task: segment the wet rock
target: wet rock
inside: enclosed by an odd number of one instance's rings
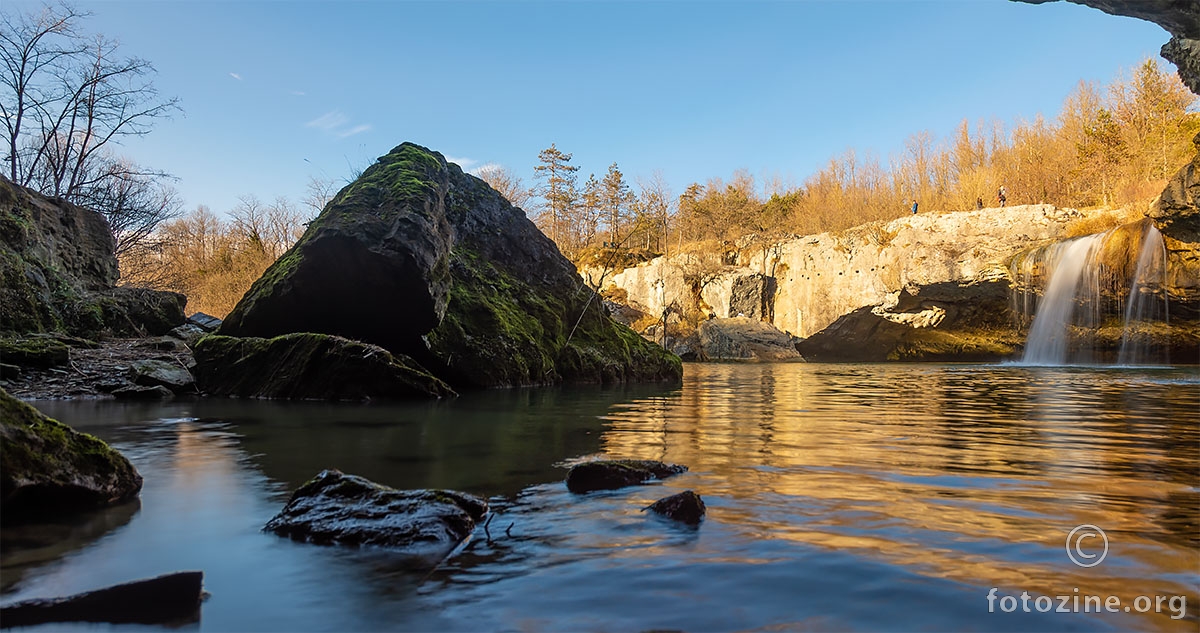
[[[98,380],[93,385],[94,389],[101,393],[111,393],[119,389],[131,386],[129,382],[122,378],[110,378]]]
[[[73,621],[119,623],[156,624],[177,624],[198,619],[203,590],[203,572],[191,570],[123,584],[63,598],[30,600],[3,607],[0,612],[4,627],[21,627],[53,622],[69,622]]]
[[[0,379],[12,379],[19,378],[21,374],[21,370],[19,366],[2,363],[0,363]]]
[[[330,468],[322,472],[295,491],[282,511],[265,524],[264,530],[296,540],[319,544],[366,545],[385,547],[411,556],[427,564],[436,564],[472,533],[478,520],[488,511],[486,500],[465,493],[446,490],[398,490]]]
[[[770,324],[755,319],[737,317],[725,319],[714,319],[702,322],[698,328],[698,334],[700,346],[699,353],[700,357],[709,360],[763,360],[768,361],[803,360],[793,344],[790,336]]]
[[[222,325],[222,319],[200,312],[196,312],[187,319],[188,323],[196,326],[209,333],[214,332]]]
[[[0,389],[0,439],[3,443],[3,458],[0,462],[0,510],[4,522],[18,522],[41,516],[64,514],[97,508],[127,500],[136,496],[142,485],[142,478],[128,460],[97,438],[74,430],[44,415]]]
[[[187,391],[194,391],[195,381],[191,373],[179,363],[161,360],[145,360],[133,362],[132,368],[135,373],[134,382],[138,385],[151,387],[160,385],[169,389],[174,393],[181,393]]]
[[[706,507],[700,496],[692,490],[688,490],[659,500],[646,509],[671,519],[691,525],[697,525],[702,520],[706,513]]]
[[[161,385],[150,386],[134,385],[118,388],[111,391],[111,395],[118,400],[144,400],[148,401],[159,400],[168,400],[173,398],[175,394],[169,389]]]
[[[209,332],[194,323],[188,322],[171,330],[167,335],[183,342],[186,345],[191,346],[203,336]]]
[[[26,367],[48,368],[66,364],[69,360],[69,347],[54,338],[46,336],[35,335],[31,336],[0,339],[0,360],[8,364]]]
[[[267,339],[250,337],[242,338],[209,334],[195,345],[195,374],[199,388],[209,395],[288,399],[361,400],[377,398],[446,397],[456,395],[449,386],[426,372],[408,357],[391,353],[380,347],[329,335],[305,333]]]
[[[578,464],[572,467],[568,473],[566,483],[568,490],[575,493],[582,493],[599,490],[610,490],[643,483],[651,479],[662,479],[688,471],[686,466],[666,463],[650,460],[598,460]]]

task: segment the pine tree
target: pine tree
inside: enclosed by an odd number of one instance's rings
[[[607,218],[610,238],[610,243],[615,246],[618,242],[621,226],[634,200],[634,196],[628,184],[625,180],[616,163],[612,163],[601,184],[601,206]]]
[[[568,217],[570,209],[577,197],[575,189],[575,173],[580,167],[569,165],[572,154],[560,152],[553,143],[550,147],[541,151],[539,155],[540,164],[534,167],[537,178],[542,181],[539,192],[545,201],[545,210],[549,215],[548,221],[551,240],[560,243],[560,222]]]

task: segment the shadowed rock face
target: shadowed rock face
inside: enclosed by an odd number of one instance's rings
[[[21,333],[55,331],[90,337],[107,332],[120,335],[164,334],[184,321],[185,297],[177,293],[126,287],[113,287],[118,278],[118,266],[113,238],[103,217],[94,211],[48,198],[19,186],[0,175],[0,332]]]
[[[1180,77],[1193,92],[1200,94],[1200,10],[1194,0],[1067,0],[1073,3],[1096,8],[1112,15],[1132,17],[1156,23],[1172,34],[1171,40],[1163,46],[1161,53],[1163,57],[1177,66]],[[1032,4],[1042,4],[1059,0],[1017,0]]]
[[[372,482],[364,478],[331,469],[323,471],[296,490],[283,510],[266,524],[265,530],[297,540],[319,544],[368,545],[385,547],[434,565],[474,531],[476,523],[489,509],[486,500],[464,493],[445,490],[398,490]]]
[[[0,512],[5,523],[90,510],[130,499],[136,496],[142,487],[142,477],[127,459],[95,437],[77,431],[44,415],[0,389],[0,440],[3,444],[3,457],[0,461]]]
[[[516,208],[484,183],[428,149],[407,142],[392,150],[336,196],[293,248],[266,271],[234,309],[219,330],[222,335],[268,337],[299,332],[331,334],[375,344],[410,357],[435,376],[459,388],[589,382],[677,380],[682,374],[678,359],[613,321],[555,246]]]
[[[658,500],[646,509],[668,518],[690,525],[698,525],[706,513],[706,507],[700,495],[691,490],[689,490]]]
[[[430,375],[404,355],[394,355],[380,347],[329,335],[301,333],[267,339],[252,337],[207,336],[201,339],[194,347],[196,381],[201,390],[211,395],[279,399],[364,400],[380,398],[434,397],[452,396],[455,392],[440,380]]]

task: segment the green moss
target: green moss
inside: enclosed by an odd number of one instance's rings
[[[141,485],[141,477],[124,457],[94,436],[76,431],[64,424],[49,418],[0,389],[0,479],[5,507],[5,521],[17,519],[31,508],[38,507],[40,511],[72,509],[56,507],[55,503],[67,501],[86,507],[101,505],[136,494]],[[18,498],[25,487],[39,491],[36,498]]]
[[[23,366],[47,368],[67,363],[69,359],[69,348],[61,342],[47,336],[28,336],[26,337],[11,337],[0,338],[0,362]]]
[[[429,151],[411,143],[404,143],[391,151],[362,173],[353,183],[342,190],[330,205],[340,213],[354,213],[361,209],[377,209],[385,199],[406,204],[415,202],[419,203],[435,198],[440,188],[438,181],[443,168],[442,162]],[[419,211],[424,205],[418,204],[413,207]]]

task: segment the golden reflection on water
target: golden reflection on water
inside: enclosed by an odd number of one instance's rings
[[[619,406],[608,418],[611,427],[602,435],[603,452],[610,456],[657,459],[689,465],[699,494],[721,501],[708,518],[738,527],[749,538],[785,540],[833,550],[854,552],[931,575],[1019,594],[1116,595],[1128,606],[1139,595],[1187,595],[1188,621],[1171,620],[1169,614],[1140,614],[1139,627],[1196,629],[1200,559],[1200,380],[1155,379],[1153,372],[1005,367],[861,365],[688,365],[682,391]],[[1070,564],[1065,551],[1066,533],[1079,524],[1099,525],[1109,536],[1111,550],[1105,563],[1089,569]]]

